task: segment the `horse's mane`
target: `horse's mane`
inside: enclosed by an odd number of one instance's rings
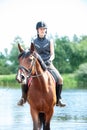
[[[35,54],[39,55],[37,57],[39,63],[41,67],[44,71],[47,69],[46,65],[41,57],[38,53]]]

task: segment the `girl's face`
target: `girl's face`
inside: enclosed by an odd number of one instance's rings
[[[42,38],[46,35],[46,28],[40,27],[42,28],[38,28],[37,32],[38,30],[38,33],[39,37]]]

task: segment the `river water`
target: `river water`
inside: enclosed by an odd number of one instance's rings
[[[51,130],[87,130],[87,90],[65,90],[67,91],[63,91],[62,94],[63,100],[66,102],[67,106],[63,108],[60,108],[55,106],[54,109],[54,113],[51,122]],[[0,130],[32,130],[32,118],[31,118],[29,105],[27,103],[22,107],[17,106],[17,103],[21,96],[21,89],[17,89],[3,88],[0,87]]]

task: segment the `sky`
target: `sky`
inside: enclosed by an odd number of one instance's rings
[[[0,52],[4,52],[3,51],[6,47],[9,51],[11,48],[11,44],[16,36],[20,36],[24,42],[27,47],[30,43],[31,37],[35,35],[36,33],[36,23],[39,21],[43,21],[47,24],[48,28],[48,35],[50,34],[54,35],[57,33],[59,37],[64,36],[69,36],[70,40],[72,38],[74,34],[78,35],[76,36],[87,35],[87,0],[0,0]]]

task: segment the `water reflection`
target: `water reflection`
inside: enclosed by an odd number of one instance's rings
[[[60,108],[55,106],[54,110],[54,114],[51,121],[51,130],[71,130],[87,130],[87,101],[86,103],[87,95],[87,90],[70,90],[68,91],[63,91],[62,96],[65,101],[66,101],[67,105],[65,108]],[[19,89],[5,89],[1,88],[0,91],[0,130],[19,130],[17,129],[25,130],[32,130],[32,121],[30,113],[29,105],[27,103],[23,106],[25,107],[20,107],[16,105],[21,95],[21,90]]]

